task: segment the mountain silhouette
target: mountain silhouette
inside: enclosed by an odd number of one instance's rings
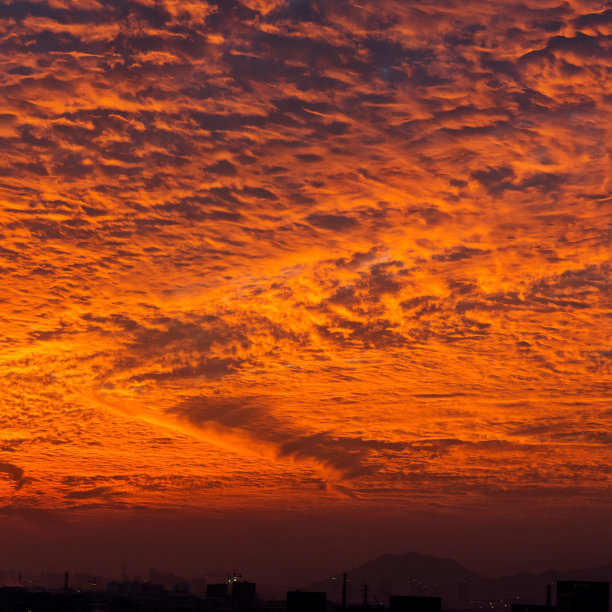
[[[368,601],[388,604],[390,595],[419,595],[442,597],[444,608],[451,608],[475,600],[497,602],[545,604],[547,585],[551,585],[554,605],[554,583],[558,580],[581,580],[612,581],[612,564],[588,569],[579,569],[565,572],[551,570],[538,574],[523,572],[492,579],[484,577],[462,566],[452,559],[434,557],[414,551],[401,555],[386,554],[347,571],[347,599],[351,604],[363,601],[365,587]],[[303,590],[326,591],[330,601],[340,601],[342,589],[342,570],[333,577],[318,581],[307,586]]]

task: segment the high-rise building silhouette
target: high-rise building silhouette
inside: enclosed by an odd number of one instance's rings
[[[232,590],[232,596],[233,604],[236,610],[251,610],[255,608],[256,600],[256,585],[254,582],[242,581],[237,581],[233,583]]]

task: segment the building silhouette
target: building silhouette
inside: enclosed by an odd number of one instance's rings
[[[392,612],[441,612],[441,597],[411,596],[391,596],[390,601],[389,610]]]
[[[233,605],[236,610],[253,610],[256,606],[256,583],[245,581],[235,581],[232,586],[232,599]]]
[[[556,608],[550,605],[534,604],[512,604],[511,611],[514,612],[555,612]]]
[[[609,582],[571,581],[558,581],[556,590],[557,594],[557,612],[609,612]]]
[[[286,612],[326,612],[326,592],[291,591],[287,591]]]
[[[211,584],[206,584],[206,598],[214,598],[223,599],[227,597],[228,591],[228,587],[227,583],[215,583]]]

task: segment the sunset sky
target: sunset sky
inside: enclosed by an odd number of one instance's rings
[[[612,2],[604,0],[376,0],[13,0],[0,2],[0,208],[1,333],[0,340],[0,531],[5,543],[0,568],[38,559],[48,567],[69,563],[118,568],[127,559],[136,570],[151,563],[195,567],[196,548],[208,545],[205,569],[232,563],[260,569],[267,581],[292,550],[315,578],[319,554],[339,566],[386,552],[421,550],[486,565],[488,555],[507,556],[512,541],[517,563],[547,564],[549,558],[526,543],[537,535],[554,542],[545,524],[594,537],[548,550],[559,566],[612,560],[608,511],[612,510],[612,157]],[[467,549],[482,534],[479,551]]]

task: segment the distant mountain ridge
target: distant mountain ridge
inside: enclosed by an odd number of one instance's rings
[[[347,598],[350,603],[363,602],[364,586],[369,601],[387,603],[389,595],[416,595],[439,596],[443,598],[443,607],[451,607],[474,600],[507,601],[540,604],[545,604],[547,585],[559,580],[579,580],[612,581],[612,564],[594,568],[580,569],[565,572],[550,570],[537,575],[525,571],[494,579],[486,578],[462,566],[452,559],[434,557],[414,551],[401,555],[386,554],[347,571]],[[304,590],[326,591],[330,601],[341,601],[342,571],[332,579],[321,580],[307,586]]]

